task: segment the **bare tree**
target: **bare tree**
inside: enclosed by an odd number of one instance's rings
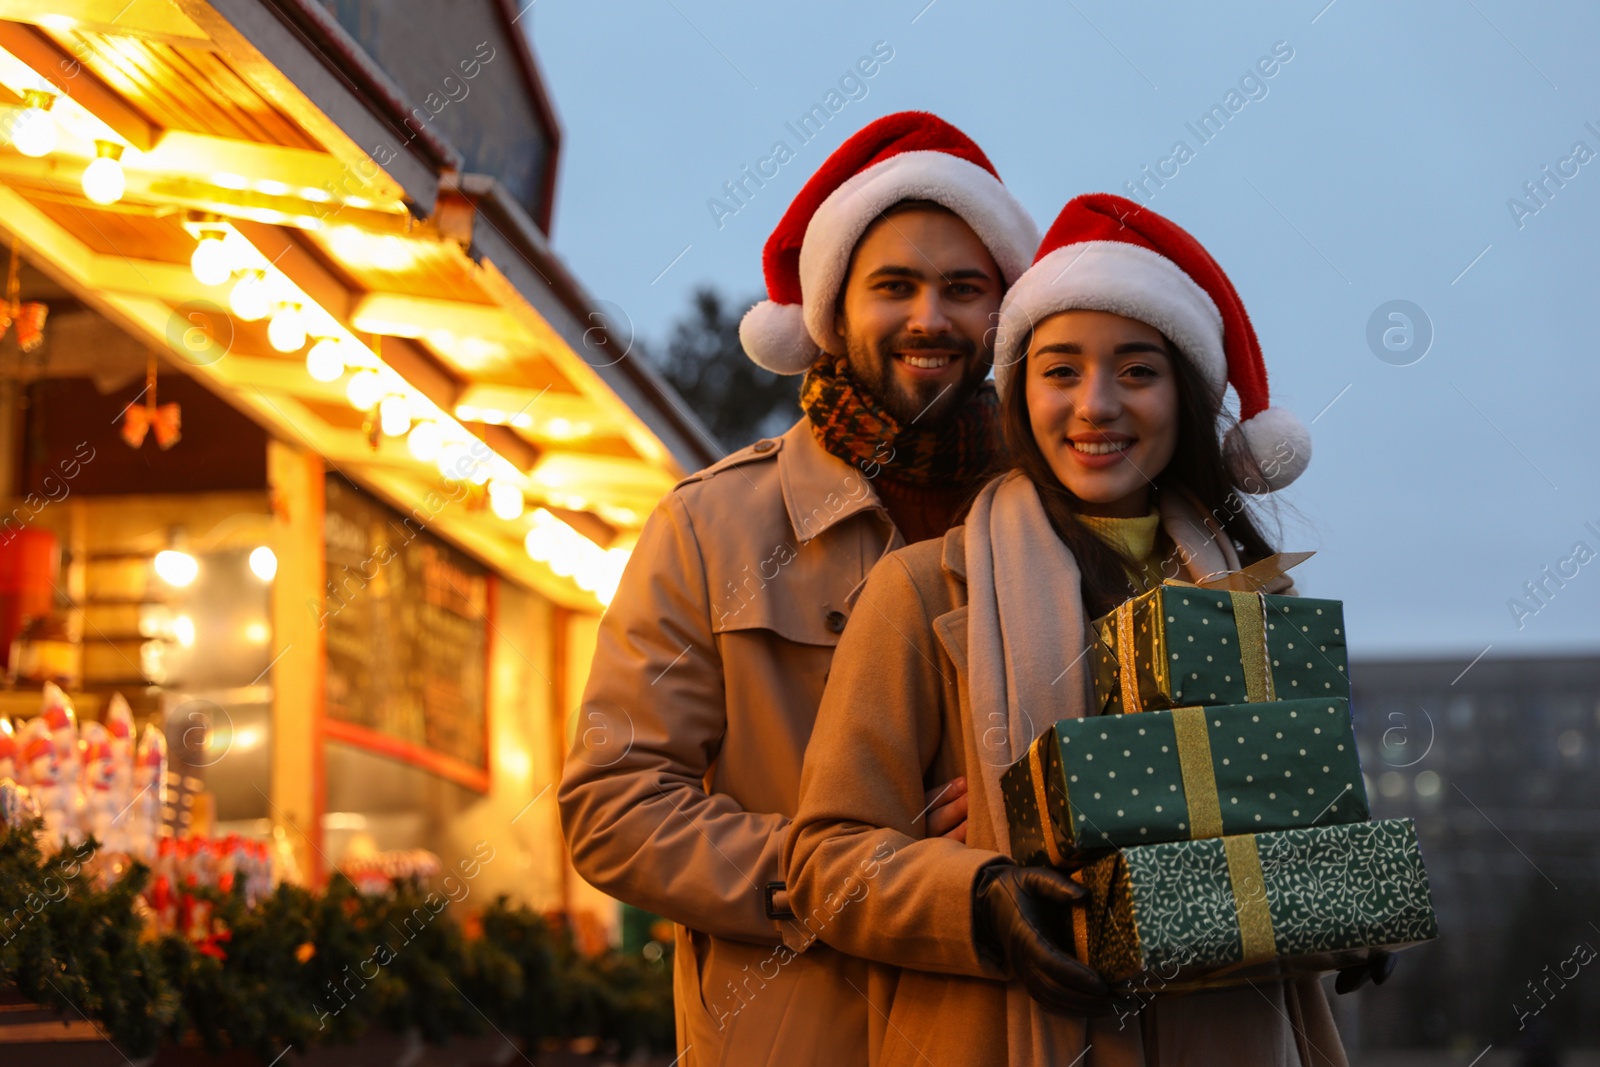
[[[722,445],[732,451],[761,437],[779,434],[799,417],[798,395],[800,378],[777,376],[756,366],[743,352],[738,335],[739,320],[755,301],[731,302],[713,288],[701,287],[693,295],[689,313],[677,321],[663,353],[650,346],[645,351],[685,401]]]

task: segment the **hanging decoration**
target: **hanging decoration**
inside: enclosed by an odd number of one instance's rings
[[[381,378],[375,371],[359,371],[352,376],[347,388],[347,394],[352,404],[364,412],[362,430],[371,451],[379,452],[384,434],[381,413]],[[381,361],[381,337],[373,334],[370,344],[374,355]]]
[[[32,353],[43,343],[45,322],[49,311],[48,305],[41,302],[21,302],[20,297],[20,279],[21,257],[18,243],[14,238],[11,250],[4,306],[0,308],[0,340],[14,326],[18,345],[24,353]]]
[[[136,401],[125,410],[121,430],[122,439],[132,448],[137,449],[141,447],[148,432],[153,431],[156,442],[162,450],[169,449],[181,439],[181,409],[177,401],[159,405],[157,401],[157,363],[153,354],[148,363],[146,384],[144,392],[144,403],[141,407]]]

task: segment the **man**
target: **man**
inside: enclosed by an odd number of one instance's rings
[[[800,400],[806,416],[780,438],[761,441],[682,481],[651,515],[605,618],[558,797],[575,868],[600,890],[676,922],[675,992],[681,1065],[789,1063],[850,1067],[867,1062],[867,967],[816,942],[820,929],[850,901],[844,895],[806,917],[788,913],[782,858],[805,750],[838,636],[873,563],[909,541],[942,535],[989,469],[998,445],[995,396],[984,380],[992,362],[991,328],[1004,290],[1027,266],[1039,239],[1035,226],[970,139],[932,114],[909,112],[880,118],[844,143],[802,189],[764,248],[768,297],[741,324],[741,339],[752,360],[780,374],[806,373]],[[964,782],[935,784],[919,833],[964,835]],[[867,893],[875,870],[860,872]]]

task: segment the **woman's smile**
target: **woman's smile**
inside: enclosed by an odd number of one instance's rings
[[[1104,469],[1126,460],[1127,455],[1138,439],[1125,435],[1103,434],[1085,434],[1066,439],[1074,457],[1088,469]]]

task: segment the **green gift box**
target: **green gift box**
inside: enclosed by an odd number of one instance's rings
[[[1274,701],[1308,697],[1349,697],[1348,666],[1342,605],[1336,601],[1169,583],[1133,598],[1093,623],[1095,702],[1101,713]]]
[[[1337,697],[1201,708],[1197,707],[1060,721],[1035,740],[1028,753],[1004,772],[1002,784],[1013,857],[1024,864],[1061,866],[1065,858],[1084,850],[1362,821],[1370,815],[1347,700]]]
[[[1324,972],[1362,961],[1375,949],[1396,950],[1436,938],[1438,927],[1412,820],[1399,819],[1132,847],[1096,860],[1075,875],[1088,889],[1087,907],[1073,909],[1078,953],[1110,983],[1173,992],[1271,977]]]

